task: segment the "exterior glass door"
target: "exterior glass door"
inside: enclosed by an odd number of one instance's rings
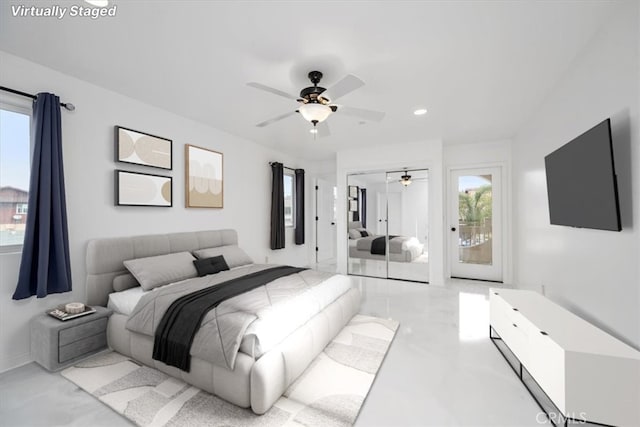
[[[450,243],[451,277],[498,281],[502,281],[502,230],[501,179],[500,168],[489,168],[485,169],[474,169],[456,170],[451,172]]]

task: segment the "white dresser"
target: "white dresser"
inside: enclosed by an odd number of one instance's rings
[[[522,381],[523,366],[566,419],[617,426],[640,426],[640,352],[535,292],[531,291],[506,289],[490,289],[490,332],[493,340],[500,339],[517,358],[522,366],[516,367]]]

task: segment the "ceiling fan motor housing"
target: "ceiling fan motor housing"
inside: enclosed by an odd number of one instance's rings
[[[321,80],[323,76],[322,72],[318,71],[312,71],[308,73],[308,77],[314,86],[308,87],[301,90],[300,95],[302,102],[309,103],[307,102],[315,103],[328,104],[330,100],[319,95],[326,91],[326,89],[317,85]]]
[[[322,87],[317,86],[313,86],[302,89],[299,96],[308,102],[317,102],[325,104],[329,101],[325,98],[320,96],[326,89]]]

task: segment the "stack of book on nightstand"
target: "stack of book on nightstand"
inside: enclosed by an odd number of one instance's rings
[[[48,311],[47,310],[47,314],[59,320],[64,321],[87,315],[95,312],[96,310],[89,306],[84,306],[84,310],[78,313],[69,313],[66,309],[66,305],[61,305],[56,308]]]

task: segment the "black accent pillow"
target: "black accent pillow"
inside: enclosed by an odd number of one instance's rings
[[[366,231],[360,231],[361,237],[368,237],[369,235],[370,234]]]
[[[193,262],[196,269],[199,277],[211,274],[215,274],[221,271],[230,270],[224,258],[225,257],[221,255],[214,257],[194,260]]]

